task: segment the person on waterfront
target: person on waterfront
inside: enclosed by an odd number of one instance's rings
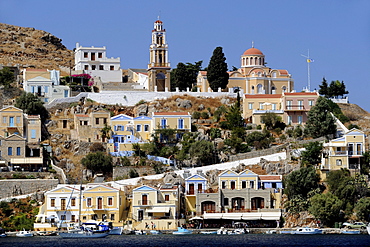
[[[145,224],[145,228],[148,229],[149,229],[149,226],[147,222]]]
[[[155,230],[156,228],[156,224],[154,222],[153,226]]]
[[[152,231],[154,228],[154,224],[155,223],[151,222],[151,227]]]

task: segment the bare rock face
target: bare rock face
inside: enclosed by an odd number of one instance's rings
[[[211,170],[207,172],[206,175],[208,179],[209,183],[211,186],[215,186],[218,185],[218,177],[219,171],[217,170]]]
[[[42,69],[55,69],[61,67],[69,68],[71,63],[74,59],[73,51],[67,49],[62,43],[61,39],[43,30],[37,30],[34,28],[22,27],[1,23],[0,24],[0,44],[2,44],[0,51],[0,64],[10,65],[13,66],[18,65],[29,66]]]
[[[163,182],[169,184],[175,185],[176,184],[182,184],[184,181],[180,175],[179,177],[176,173],[172,172],[170,172],[166,174],[165,175],[163,179]]]
[[[192,106],[192,104],[190,100],[182,100],[178,102],[177,106],[180,108],[190,109]]]

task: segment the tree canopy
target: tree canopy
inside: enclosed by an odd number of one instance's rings
[[[282,117],[277,115],[276,113],[272,112],[266,112],[261,116],[261,120],[265,125],[266,129],[270,130],[278,128],[284,129],[285,127],[285,125],[282,120]]]
[[[320,143],[316,141],[317,142],[311,142],[305,145],[305,148],[306,150],[302,152],[301,156],[302,158],[302,162],[305,163],[312,165],[319,165],[317,164],[321,163],[321,155],[323,147],[322,143]]]
[[[330,107],[328,102],[329,100],[323,97],[319,97],[316,102],[315,106],[312,107],[308,113],[308,118],[305,127],[305,134],[314,138],[322,137],[323,136],[328,137],[336,133],[336,128],[335,121],[331,114]]]
[[[229,75],[227,72],[228,71],[228,67],[227,65],[225,56],[223,52],[222,47],[216,47],[210,60],[209,64],[207,68],[207,79],[209,83],[210,88],[214,91],[212,92],[217,92],[218,88],[225,89],[228,83]]]
[[[340,217],[340,211],[343,203],[339,198],[332,194],[333,193],[327,192],[329,193],[318,194],[314,195],[310,200],[310,205],[308,209],[309,212],[313,214],[316,218],[321,220],[325,225],[329,226],[333,226],[335,221]]]
[[[327,98],[337,98],[340,96],[343,98],[345,94],[346,94],[350,93],[346,90],[346,87],[343,81],[341,82],[337,80],[335,81],[331,81],[330,85],[328,87],[328,84],[325,78],[324,77],[321,85],[319,85],[320,89],[319,90],[319,94],[324,96]]]
[[[181,63],[181,62],[177,64],[177,68],[173,69],[171,72],[171,88],[174,88],[178,87],[180,91],[181,90],[186,90],[187,88],[191,89],[195,84],[196,86],[196,81],[198,73],[201,69],[203,61],[198,61],[193,64],[191,63],[185,63],[187,64]]]
[[[13,83],[15,78],[13,73],[8,67],[4,67],[4,68],[0,70],[0,85],[3,85],[6,89],[11,87],[11,83]]]
[[[297,196],[300,196],[306,199],[309,192],[318,188],[318,183],[320,179],[318,174],[317,174],[315,169],[312,165],[308,167],[304,167],[298,170],[292,172],[284,178],[283,182],[284,182],[285,191],[284,191],[290,200],[291,199]]]
[[[113,172],[112,157],[102,152],[99,151],[94,153],[90,153],[84,157],[81,161],[82,165],[93,172],[94,173],[98,173],[100,172],[105,174]]]
[[[49,117],[49,113],[46,109],[43,104],[44,104],[37,96],[31,93],[23,92],[16,100],[15,108],[16,107],[17,107],[23,110],[26,114],[35,115],[40,115],[42,123],[44,123],[46,119],[50,118]]]

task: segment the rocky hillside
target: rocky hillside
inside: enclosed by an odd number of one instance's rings
[[[34,28],[22,27],[0,23],[0,64],[13,66],[18,64],[24,67],[33,67],[41,69],[45,68],[48,69],[59,69],[61,66],[69,68],[74,62],[73,51],[69,50],[62,44],[62,40],[45,31],[37,30]]]

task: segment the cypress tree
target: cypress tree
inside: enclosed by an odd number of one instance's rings
[[[228,83],[229,75],[227,71],[228,66],[227,65],[225,56],[222,50],[222,47],[216,47],[210,60],[207,70],[207,79],[209,83],[209,85],[213,91],[213,92],[217,92],[218,88],[225,89]]]

